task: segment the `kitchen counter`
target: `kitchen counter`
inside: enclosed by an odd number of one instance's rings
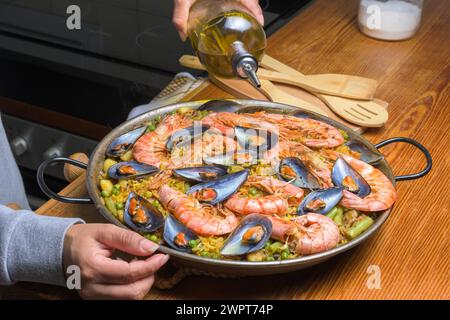
[[[365,135],[373,144],[390,137],[401,136],[413,138],[424,144],[433,156],[434,166],[430,174],[420,180],[399,182],[397,186],[398,198],[391,215],[376,235],[357,247],[322,264],[305,270],[283,275],[237,279],[221,279],[199,276],[188,277],[173,289],[165,290],[152,289],[147,299],[211,299],[414,299],[450,299],[449,280],[450,261],[448,232],[450,228],[448,191],[450,176],[448,172],[449,115],[450,39],[449,35],[450,25],[449,6],[446,0],[425,1],[423,20],[419,32],[413,39],[402,42],[382,42],[367,37],[359,32],[356,23],[357,1],[339,0],[332,1],[316,0],[313,4],[272,36],[268,42],[267,54],[307,74],[322,73],[342,73],[365,76],[379,80],[380,84],[377,97],[390,103],[390,119],[384,128],[368,130]],[[407,145],[396,144],[386,147],[382,150],[396,175],[417,172],[424,166],[425,159],[417,150]],[[35,298],[52,299],[79,298],[75,292],[51,286],[24,283],[0,289],[0,298]],[[80,216],[89,221],[102,221],[93,206],[61,204],[50,199],[37,213],[60,216]],[[190,99],[222,98],[231,96],[210,84],[200,88]],[[80,176],[62,192],[73,196],[85,194],[84,177]],[[375,267],[381,272],[380,289],[371,289],[367,284]]]

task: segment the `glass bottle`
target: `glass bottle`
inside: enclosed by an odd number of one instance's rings
[[[197,0],[191,8],[188,21],[188,35],[195,51],[201,62],[210,73],[223,77],[238,77],[248,79],[254,86],[259,87],[260,83],[256,73],[259,62],[263,56],[266,45],[266,37],[263,28],[252,15],[248,9],[239,2],[234,0]]]
[[[419,28],[422,14],[423,0],[360,0],[358,16],[358,24],[361,31],[371,37],[384,40],[402,40],[412,38]]]

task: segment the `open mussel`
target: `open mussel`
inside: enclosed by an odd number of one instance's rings
[[[139,232],[152,232],[158,229],[162,226],[164,222],[164,218],[162,214],[155,208],[144,198],[134,193],[135,192],[130,192],[125,205],[124,212],[124,223],[132,229]]]
[[[207,125],[195,124],[194,125],[186,128],[181,129],[173,133],[166,142],[166,146],[167,150],[171,151],[175,147],[190,145],[195,139],[202,136],[204,132],[211,128]]]
[[[235,126],[235,135],[238,142],[240,146],[244,149],[259,155],[262,155],[265,151],[269,150],[275,146],[278,142],[278,135],[275,133],[267,130],[250,128]]]
[[[332,169],[332,173],[331,175],[333,183],[337,186],[341,186],[360,197],[363,198],[371,193],[371,188],[367,181],[340,156],[339,156],[334,165]]]
[[[278,167],[278,175],[283,181],[288,181],[294,185],[301,188],[316,189],[320,189],[321,185],[317,178],[311,174],[307,168],[301,160],[295,157],[286,157],[281,160]]]
[[[302,201],[299,206],[297,210],[297,215],[302,215],[311,212],[319,214],[324,214],[328,213],[331,209],[337,205],[341,199],[343,195],[343,187],[336,187],[327,189],[314,191],[308,194]]]
[[[200,166],[196,167],[190,167],[177,169],[173,170],[173,174],[176,176],[191,182],[197,183],[200,182],[205,182],[216,179],[226,174],[227,174],[227,170],[222,167],[214,166]]]
[[[368,147],[361,142],[356,140],[350,140],[345,143],[346,147],[347,146],[353,151],[358,152],[360,155],[360,160],[361,160],[367,163],[372,164],[376,163],[383,159],[383,155],[381,153],[370,150]]]
[[[113,179],[134,178],[139,178],[145,176],[154,174],[158,172],[159,170],[157,167],[133,161],[129,161],[125,162],[120,162],[113,165],[108,169],[108,176]]]
[[[258,214],[250,214],[242,219],[240,223],[230,235],[225,242],[220,252],[221,255],[226,256],[235,256],[247,254],[262,249],[265,245],[270,237],[272,232],[272,223],[266,216]]]
[[[107,148],[106,151],[107,156],[114,157],[119,157],[131,149],[131,148],[138,138],[144,134],[146,130],[145,126],[133,130],[121,135],[113,140]]]
[[[234,101],[228,100],[210,100],[199,107],[197,110],[204,111],[204,110],[208,111],[219,112],[235,112],[244,107],[240,104]]]
[[[168,215],[165,220],[163,236],[164,241],[171,247],[179,251],[186,252],[190,252],[191,248],[189,244],[189,241],[198,239],[198,237],[193,231],[189,229],[174,217],[172,215]]]
[[[210,203],[211,205],[215,205],[227,199],[238,190],[247,179],[250,171],[247,169],[234,173],[225,175],[215,180],[210,181],[198,184],[193,186],[188,190],[187,194],[194,194],[197,199],[203,202]]]

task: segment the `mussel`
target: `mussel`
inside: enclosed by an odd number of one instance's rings
[[[146,128],[145,126],[133,130],[121,135],[113,140],[107,148],[106,151],[106,155],[112,157],[119,157],[129,150],[130,150],[133,145],[139,137],[145,133]]]
[[[235,135],[238,142],[243,149],[252,152],[256,154],[261,155],[266,151],[274,147],[278,142],[278,136],[277,134],[267,130],[259,129],[248,128],[239,126],[235,126]]]
[[[293,157],[286,157],[281,160],[278,167],[278,175],[282,180],[289,181],[294,185],[301,188],[316,189],[320,189],[321,185],[317,178],[311,174],[304,164],[299,158]]]
[[[194,139],[203,135],[204,132],[211,128],[207,125],[199,124],[193,124],[195,125],[185,128],[181,129],[173,133],[169,138],[166,143],[166,148],[170,151],[176,146],[180,147],[181,146],[185,146],[192,143]]]
[[[108,173],[109,177],[113,179],[134,178],[138,178],[149,175],[157,173],[159,170],[157,167],[133,161],[129,161],[125,162],[120,162],[113,165],[108,169]]]
[[[204,111],[204,110],[216,112],[235,112],[244,107],[240,104],[234,101],[228,100],[210,100],[199,107],[197,110]]]
[[[340,156],[339,156],[334,165],[332,169],[331,177],[333,182],[336,186],[341,186],[362,198],[366,196],[371,193],[371,188],[365,179],[354,169]]]
[[[345,143],[345,145],[347,145],[350,149],[351,150],[360,153],[360,159],[365,162],[371,164],[377,163],[378,162],[383,159],[383,155],[381,153],[370,150],[368,147],[361,142],[356,140],[350,140]]]
[[[250,150],[239,150],[237,151],[233,151],[226,153],[221,153],[214,156],[208,157],[203,157],[203,162],[209,165],[212,165],[226,167],[234,165],[240,165],[245,164],[247,165],[256,164],[259,157],[258,155]]]
[[[272,232],[272,223],[266,216],[258,214],[250,214],[242,219],[240,223],[230,235],[225,242],[220,252],[221,255],[226,256],[234,256],[247,254],[262,249],[270,237]]]
[[[225,175],[217,179],[195,185],[188,190],[187,194],[195,194],[196,198],[203,202],[210,203],[211,205],[215,205],[227,199],[239,189],[246,180],[249,174],[249,170],[247,169],[234,173]]]
[[[164,223],[164,218],[162,214],[147,201],[147,200],[131,191],[125,204],[124,213],[124,220],[125,224],[134,230],[140,232],[152,232],[160,228]]]
[[[221,176],[227,174],[227,170],[221,167],[215,166],[200,166],[196,167],[190,167],[177,169],[173,170],[173,174],[176,176],[191,182],[197,183],[198,182],[205,182],[216,179]]]
[[[168,215],[165,220],[163,236],[164,241],[171,247],[179,251],[186,252],[190,252],[191,248],[189,244],[189,241],[198,239],[198,236],[194,232],[189,229],[174,217],[172,215]]]
[[[325,214],[329,212],[332,208],[338,204],[341,199],[343,195],[343,187],[335,187],[327,189],[314,191],[308,194],[303,200],[300,204],[297,210],[297,215],[302,215],[311,212],[321,214]]]

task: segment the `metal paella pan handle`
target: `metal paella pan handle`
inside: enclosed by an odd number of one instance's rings
[[[68,158],[60,157],[49,159],[43,162],[39,167],[37,173],[37,178],[38,184],[42,191],[49,197],[53,199],[57,200],[61,202],[76,204],[91,204],[94,202],[89,198],[76,198],[66,197],[58,194],[50,189],[46,184],[44,178],[44,174],[46,169],[50,164],[57,163],[68,163],[75,166],[84,169],[88,168],[86,164],[82,162]]]
[[[432,158],[430,153],[423,145],[416,141],[412,139],[404,137],[394,137],[381,142],[374,146],[378,149],[392,143],[403,142],[408,143],[416,147],[425,155],[427,163],[426,167],[421,171],[417,173],[398,176],[395,177],[395,180],[398,181],[411,180],[420,178],[424,176],[429,173],[432,167]]]

